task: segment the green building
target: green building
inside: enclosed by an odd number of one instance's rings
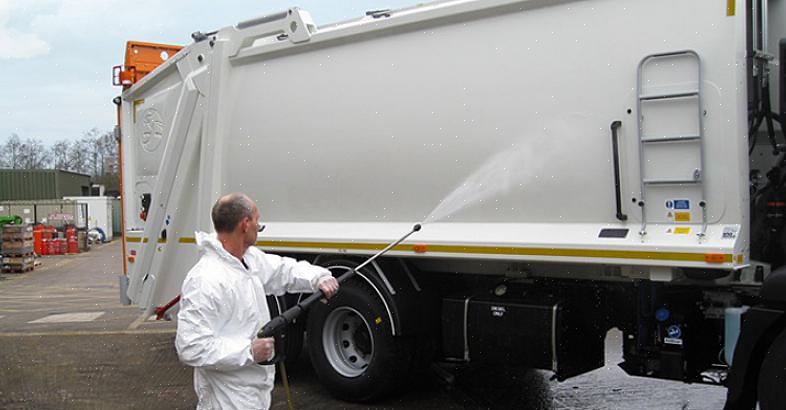
[[[85,196],[90,195],[91,187],[90,176],[69,171],[45,169],[35,170],[0,169],[0,201],[36,200],[53,199],[61,199],[65,196]]]

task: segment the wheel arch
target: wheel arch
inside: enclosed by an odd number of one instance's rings
[[[412,273],[412,269],[403,258],[379,258],[360,271],[355,274],[373,289],[384,305],[392,335],[397,336],[410,335],[418,332],[422,323],[416,309],[424,291]],[[316,256],[313,263],[327,268],[333,267],[354,268],[362,263],[362,259],[356,256],[340,255],[323,255]]]

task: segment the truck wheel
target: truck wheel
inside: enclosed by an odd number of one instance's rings
[[[337,294],[326,304],[316,304],[309,313],[307,326],[308,348],[312,364],[320,380],[332,395],[343,400],[364,402],[380,398],[394,390],[403,381],[412,360],[412,339],[393,336],[385,307],[374,290],[360,279],[356,278],[344,283]]]
[[[786,403],[786,361],[786,331],[782,331],[775,339],[769,347],[759,373],[758,392],[759,403],[761,410],[783,409],[784,403]]]

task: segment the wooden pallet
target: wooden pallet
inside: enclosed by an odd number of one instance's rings
[[[33,254],[34,250],[33,246],[29,246],[22,248],[6,248],[4,245],[0,253],[4,256],[28,256]]]
[[[26,237],[16,236],[3,236],[2,241],[0,241],[0,242],[4,243],[7,242],[11,243],[24,242],[33,241],[33,237],[29,237],[25,236]]]
[[[31,236],[33,230],[31,225],[27,224],[17,225],[8,224],[3,226],[2,231],[4,233],[30,233]]]
[[[3,273],[23,273],[31,271],[33,271],[34,267],[32,263],[28,265],[3,265],[2,269]]]
[[[32,227],[28,225],[5,225],[2,229],[2,242],[11,241],[25,241],[33,239],[33,234]]]
[[[5,265],[23,265],[28,264],[32,265],[34,262],[34,258],[32,254],[26,254],[28,255],[12,256],[4,256],[2,259],[2,263]]]

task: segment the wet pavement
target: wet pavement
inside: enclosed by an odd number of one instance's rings
[[[190,369],[179,363],[173,347],[175,326],[173,322],[144,320],[136,307],[122,306],[119,301],[118,276],[122,270],[120,242],[113,242],[80,255],[43,257],[41,266],[27,274],[0,274],[0,409],[189,409],[195,406]],[[549,372],[524,369],[462,368],[446,365],[434,366],[431,371],[413,378],[399,394],[372,404],[347,403],[335,399],[318,383],[305,354],[287,369],[295,409],[545,409],[718,409],[723,407],[726,389],[717,386],[695,385],[626,376],[615,364],[621,360],[621,333],[612,330],[607,337],[606,367],[564,382],[551,381]],[[288,409],[283,387],[279,380],[273,395],[273,409]]]

